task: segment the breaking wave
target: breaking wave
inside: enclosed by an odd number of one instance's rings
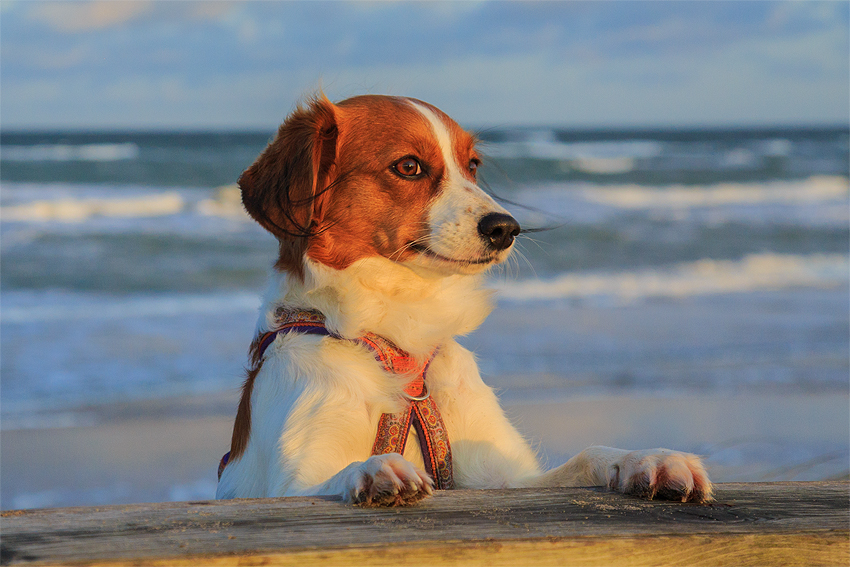
[[[627,303],[647,298],[678,298],[703,295],[777,290],[800,287],[829,288],[847,284],[850,277],[850,262],[847,256],[838,254],[791,255],[765,253],[749,255],[738,261],[708,259],[680,264],[667,268],[651,268],[635,271],[608,273],[566,273],[550,280],[529,280],[517,282],[505,282],[497,285],[501,298],[519,301],[566,299],[610,298],[620,303]]]
[[[190,212],[207,217],[221,217],[238,220],[249,220],[242,204],[239,188],[235,184],[218,188],[207,198],[198,198],[198,193],[173,191],[137,192],[131,196],[111,196],[117,194],[91,187],[70,187],[58,186],[54,189],[23,184],[4,184],[4,202],[0,207],[0,217],[3,221],[30,222],[80,223],[95,218],[135,218],[158,217]]]
[[[778,181],[766,183],[728,183],[702,187],[671,186],[662,188],[654,188],[632,185],[587,189],[582,192],[583,197],[589,201],[625,209],[641,209],[707,207],[726,205],[745,205],[771,203],[801,204],[843,200],[848,199],[848,179],[840,176],[815,176],[803,181]]]
[[[4,221],[42,221],[81,222],[94,217],[150,217],[176,214],[182,211],[185,205],[183,197],[175,192],[164,193],[127,198],[108,198],[38,200],[25,203],[0,206],[0,218]]]
[[[137,159],[141,150],[135,143],[95,143],[93,144],[50,144],[28,145],[5,145],[0,148],[0,159],[6,161],[29,162],[68,162],[72,161],[95,162],[105,162]]]

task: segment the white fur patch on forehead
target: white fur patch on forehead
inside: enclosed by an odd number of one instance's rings
[[[414,265],[447,274],[471,274],[480,272],[504,259],[508,253],[508,249],[494,251],[483,237],[478,227],[481,219],[491,213],[507,213],[471,179],[463,174],[454,152],[452,132],[453,124],[448,123],[433,110],[412,100],[407,100],[430,124],[444,160],[444,172],[439,191],[429,204],[427,214],[429,229],[427,243],[419,245],[420,253],[410,262]]]
[[[452,145],[452,138],[445,124],[433,111],[426,107],[411,100],[408,100],[409,104],[422,114],[428,121],[440,147],[441,151],[447,170],[447,176],[450,178],[461,175],[458,165],[454,157],[454,149]]]

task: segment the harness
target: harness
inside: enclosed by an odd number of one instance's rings
[[[422,363],[387,339],[373,333],[368,333],[356,339],[345,339],[326,329],[324,315],[318,311],[279,309],[276,315],[276,329],[259,335],[254,343],[253,358],[254,364],[259,364],[266,350],[280,334],[297,333],[321,335],[362,344],[372,351],[376,359],[388,373],[410,379],[404,387],[404,396],[408,401],[407,409],[395,414],[383,413],[379,420],[371,455],[394,453],[403,454],[411,426],[416,432],[426,470],[433,480],[437,489],[453,489],[452,457],[448,434],[436,404],[428,391],[425,380],[428,368],[435,355],[435,351]],[[219,479],[228,462],[229,452],[221,460],[218,470]]]

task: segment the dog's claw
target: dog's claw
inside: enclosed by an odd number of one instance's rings
[[[420,471],[398,454],[389,454],[372,456],[359,467],[359,478],[355,480],[354,496],[349,500],[353,503],[368,506],[404,506],[413,504],[433,494],[432,481],[424,472]]]
[[[696,455],[659,449],[647,451],[636,451],[628,454],[618,463],[612,466],[609,472],[609,487],[623,493],[646,498],[651,500],[655,498],[684,502],[707,503],[712,501],[712,487],[701,460]]]

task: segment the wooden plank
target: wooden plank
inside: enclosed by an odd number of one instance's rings
[[[443,492],[411,508],[382,509],[347,506],[335,499],[315,497],[176,503],[6,512],[2,514],[2,564],[177,565],[296,565],[473,564],[502,565],[607,565],[689,564],[694,565],[850,565],[850,482],[819,482],[815,483],[743,483],[718,485],[717,502],[709,506],[634,499],[596,488],[539,489]]]

